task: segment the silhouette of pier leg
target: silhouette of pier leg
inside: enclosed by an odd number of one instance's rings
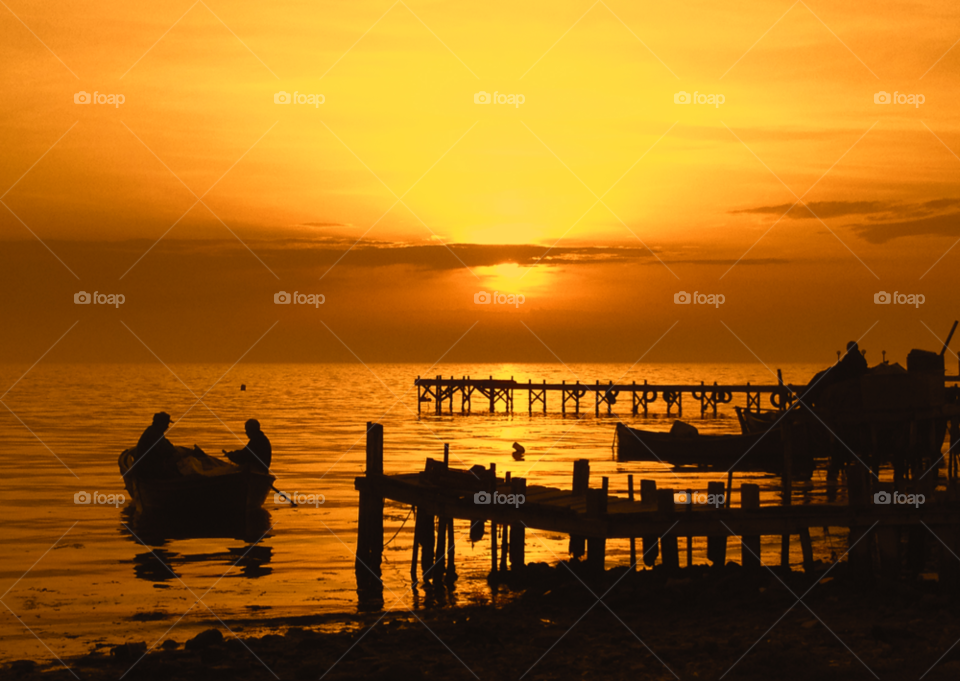
[[[741,564],[744,569],[758,570],[761,565],[760,555],[761,547],[761,540],[759,536],[741,536]],[[740,492],[741,508],[745,510],[755,510],[760,508],[760,494],[759,485],[746,483],[741,485]]]
[[[579,459],[574,463],[572,495],[577,496],[585,496],[589,486],[590,467],[588,459]],[[575,558],[582,558],[585,552],[585,538],[581,536],[570,535],[569,552]]]
[[[514,571],[519,570],[525,567],[525,527],[522,522],[512,526],[510,537],[510,569]],[[516,495],[526,495],[526,478],[513,478],[511,492]]]
[[[609,478],[602,477],[602,488],[598,490],[588,490],[586,498],[587,502],[586,513],[589,518],[602,519],[606,514],[607,509]],[[606,537],[589,537],[588,541],[587,562],[591,571],[599,573],[603,572],[605,568]]]
[[[713,565],[718,565],[723,566],[726,560],[727,536],[709,536],[707,540],[707,556]],[[723,482],[716,481],[714,482],[708,482],[708,498],[712,497],[714,500],[718,500],[720,495],[724,494],[725,486]],[[718,504],[715,508],[720,508]]]
[[[642,537],[643,562],[647,566],[654,566],[659,555],[659,537],[656,535]],[[657,496],[657,485],[655,480],[641,479],[641,504],[650,504],[655,505],[658,503]]]
[[[365,477],[359,481],[358,535],[355,568],[358,595],[362,601],[382,603],[383,589],[381,568],[383,547],[383,517],[384,499],[376,490],[374,486],[378,479],[383,476],[383,425],[367,422],[366,465]]]
[[[663,566],[671,571],[675,571],[679,569],[679,553],[677,536],[672,528],[668,533],[660,537],[660,542]],[[656,490],[657,506],[658,513],[664,514],[670,516],[675,515],[675,508],[674,491],[671,487],[670,489]]]

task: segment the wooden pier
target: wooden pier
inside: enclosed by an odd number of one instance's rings
[[[522,570],[525,564],[525,534],[527,529],[570,535],[570,555],[585,559],[590,570],[601,571],[605,568],[606,544],[612,540],[629,540],[632,566],[660,563],[668,569],[680,569],[679,538],[685,538],[686,565],[693,563],[693,537],[707,537],[707,558],[714,564],[726,564],[731,535],[740,539],[732,544],[742,566],[760,570],[760,536],[781,536],[781,565],[789,565],[790,539],[799,538],[805,571],[815,570],[809,528],[849,528],[850,566],[885,579],[897,579],[907,556],[923,555],[923,545],[940,549],[940,581],[960,584],[960,501],[953,466],[948,466],[947,492],[936,492],[937,476],[899,484],[898,493],[925,493],[926,501],[918,506],[877,504],[873,495],[878,492],[894,493],[893,484],[878,483],[859,461],[847,465],[847,502],[810,505],[792,505],[794,493],[788,471],[781,479],[781,505],[761,506],[758,485],[745,483],[738,487],[739,507],[731,506],[732,483],[711,482],[706,494],[725,495],[722,505],[678,504],[676,494],[692,490],[658,488],[654,480],[641,480],[636,488],[632,475],[627,476],[627,497],[610,494],[609,478],[603,477],[599,486],[590,484],[589,462],[584,459],[574,463],[571,489],[529,485],[524,478],[498,477],[495,464],[464,470],[450,468],[447,448],[442,460],[427,459],[424,471],[394,475],[383,474],[383,426],[368,422],[366,474],[354,481],[360,496],[356,575],[360,598],[383,598],[380,567],[384,541],[382,513],[385,498],[414,508],[416,519],[411,575],[414,584],[419,579],[440,583],[456,579],[455,521],[470,522],[472,539],[479,540],[483,531],[490,546],[491,579],[505,571]],[[957,444],[958,430],[951,427],[951,444]],[[637,552],[637,538],[642,541],[642,551]]]
[[[477,379],[467,376],[459,378],[454,377],[416,378],[415,383],[418,390],[418,414],[422,413],[423,404],[431,404],[434,415],[443,415],[445,405],[448,413],[453,415],[455,396],[460,395],[460,414],[472,414],[474,400],[487,407],[489,413],[497,413],[498,405],[503,412],[513,413],[515,392],[526,391],[529,415],[536,411],[547,413],[547,393],[558,393],[561,414],[570,411],[577,416],[592,405],[597,418],[603,409],[611,416],[621,394],[629,395],[631,415],[648,415],[650,405],[661,398],[669,416],[675,408],[678,416],[683,414],[683,395],[688,394],[699,407],[701,416],[710,410],[716,416],[719,405],[730,403],[736,393],[745,395],[745,410],[760,412],[762,408],[762,396],[767,396],[772,407],[779,410],[786,410],[796,399],[796,390],[803,388],[784,384],[778,370],[779,383],[775,385],[746,385],[666,384],[633,383],[628,384],[567,382],[555,383],[534,383],[530,379],[526,384],[510,379]]]

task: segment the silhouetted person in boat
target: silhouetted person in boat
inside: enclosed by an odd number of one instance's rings
[[[176,458],[176,449],[164,435],[170,424],[171,418],[165,411],[154,414],[152,424],[145,429],[138,442],[135,469],[138,475],[148,478],[163,478],[177,475]]]
[[[856,379],[867,373],[868,365],[860,351],[856,341],[848,341],[847,346],[847,351],[842,360],[832,367],[814,376],[809,385],[811,386],[804,394],[802,399],[809,405],[815,405],[825,389],[837,383],[852,379]]]
[[[249,439],[247,446],[242,449],[230,452],[222,451],[233,463],[240,465],[251,465],[256,472],[268,473],[272,458],[272,452],[271,443],[261,429],[260,424],[256,419],[250,419],[245,422],[245,431]]]
[[[837,376],[835,379],[837,382],[854,378],[858,378],[866,373],[868,368],[867,362],[859,350],[857,342],[853,341],[847,342],[847,352],[836,368]]]

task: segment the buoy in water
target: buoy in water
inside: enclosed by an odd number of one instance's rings
[[[246,390],[246,386],[245,384],[241,384],[240,389],[241,391],[245,391]]]

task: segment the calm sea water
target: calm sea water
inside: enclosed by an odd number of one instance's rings
[[[656,479],[661,486],[706,490],[707,481],[725,479],[724,474],[676,473],[662,464],[617,463],[612,454],[615,418],[594,418],[591,405],[579,418],[559,415],[559,396],[552,396],[548,414],[526,415],[526,393],[517,394],[515,415],[417,416],[417,394],[412,382],[419,373],[557,381],[648,381],[652,383],[773,383],[774,379],[763,365],[574,365],[387,365],[178,365],[167,368],[158,364],[90,366],[39,364],[3,398],[10,410],[0,409],[0,588],[7,609],[0,609],[0,658],[46,657],[82,653],[99,644],[145,640],[150,647],[165,635],[182,641],[219,618],[241,622],[246,633],[276,617],[357,611],[354,577],[357,496],[353,479],[364,471],[365,421],[379,421],[385,426],[385,466],[387,473],[421,471],[426,457],[442,458],[443,444],[450,443],[452,466],[496,463],[498,472],[527,477],[529,483],[570,487],[573,461],[590,458],[593,485],[610,475],[612,493],[625,494],[627,473]],[[167,435],[175,445],[198,445],[210,454],[243,446],[243,421],[256,416],[274,445],[273,469],[280,490],[325,496],[323,505],[293,509],[268,498],[269,530],[259,543],[229,538],[155,539],[127,531],[121,507],[75,504],[76,493],[124,494],[116,457],[135,443],[155,411],[168,411],[176,422]],[[411,589],[409,567],[413,522],[404,523],[410,508],[387,504],[384,539],[398,533],[384,552],[385,601],[392,608],[424,607],[423,593]],[[465,522],[457,530],[458,584],[449,604],[488,602],[509,596],[494,592],[485,580],[489,565],[488,542],[471,546]],[[528,530],[527,560],[553,563],[566,557],[567,538]],[[700,419],[696,403],[688,402],[684,418],[706,432],[740,432],[732,406],[743,402],[740,396],[716,418]],[[649,418],[631,418],[627,398],[619,418],[649,429],[667,430],[672,422],[658,400]],[[804,384],[821,366],[783,365],[784,381]],[[630,563],[627,541],[608,543],[608,566]],[[843,537],[814,536],[818,556],[843,551]],[[0,366],[0,387],[6,389],[21,377],[28,366]],[[768,501],[776,499],[776,479],[756,476]],[[509,453],[515,440],[527,448],[526,461],[515,462]],[[763,548],[775,563],[779,539]],[[703,546],[695,546],[695,562],[706,562]]]

